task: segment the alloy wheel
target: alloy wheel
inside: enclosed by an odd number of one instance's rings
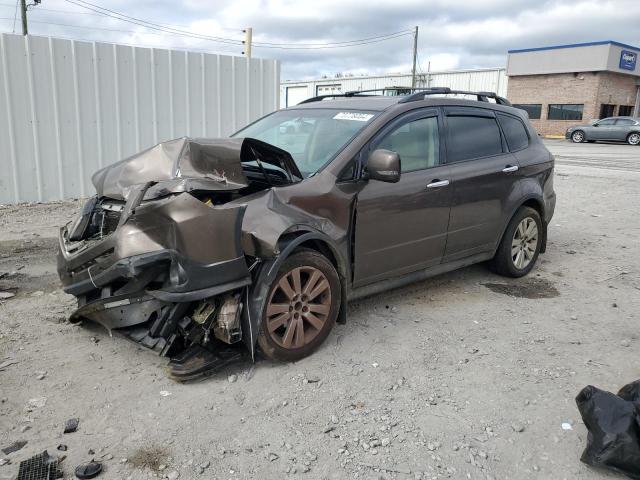
[[[572,134],[572,140],[576,143],[580,143],[584,141],[584,135],[581,131],[577,131]]]
[[[521,270],[527,267],[531,262],[535,254],[538,242],[538,228],[534,219],[530,217],[525,217],[518,225],[516,229],[512,240],[511,255],[512,260],[515,267]]]
[[[319,269],[308,266],[294,268],[282,276],[270,295],[266,310],[265,333],[271,337],[274,342],[286,349],[297,349],[309,344],[320,332],[328,319],[331,307],[331,286],[326,276]]]
[[[640,134],[638,133],[633,133],[628,136],[628,143],[631,145],[636,145],[640,144]]]

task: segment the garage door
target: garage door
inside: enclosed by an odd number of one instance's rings
[[[308,94],[308,90],[307,86],[292,86],[286,88],[286,107],[296,105],[302,101],[310,97]]]

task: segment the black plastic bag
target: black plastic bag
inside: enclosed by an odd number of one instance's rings
[[[584,423],[588,430],[587,445],[580,460],[589,465],[607,469],[624,474],[633,479],[640,480],[640,381],[636,381],[623,387],[617,395],[599,389],[591,385],[584,388],[575,399]]]

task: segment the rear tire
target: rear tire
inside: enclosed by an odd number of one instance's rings
[[[271,286],[266,301],[257,342],[264,355],[273,360],[288,362],[299,360],[309,355],[320,346],[328,336],[336,321],[341,303],[341,290],[340,279],[333,265],[324,256],[313,250],[307,249],[300,249],[285,260]]]
[[[629,145],[640,145],[640,133],[636,132],[633,132],[628,135],[626,140]]]
[[[571,140],[575,143],[580,143],[584,142],[586,137],[585,136],[584,132],[581,130],[575,130],[571,135]]]
[[[542,221],[539,213],[532,208],[523,206],[518,209],[509,223],[494,257],[489,264],[492,271],[501,275],[514,278],[522,277],[530,272],[536,263],[542,245],[543,229]]]

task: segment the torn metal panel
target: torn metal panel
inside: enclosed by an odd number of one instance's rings
[[[298,181],[303,177],[288,152],[255,139],[245,138],[213,139],[193,139],[185,137],[165,142],[97,171],[92,178],[98,196],[116,199],[126,199],[132,187],[152,181],[155,186],[146,192],[145,199],[157,198],[168,194],[198,190],[238,190],[247,186],[248,181],[242,167],[242,162],[266,162],[283,169],[290,177],[291,181]]]

